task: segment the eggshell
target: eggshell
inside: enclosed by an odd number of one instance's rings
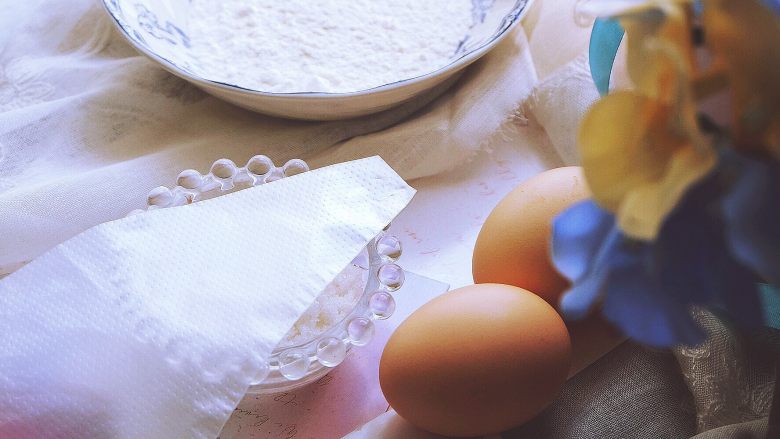
[[[570,363],[570,341],[565,325],[555,310],[537,295],[516,287],[496,284],[483,284],[464,287],[440,296],[419,308],[399,326],[388,341],[380,361],[380,384],[386,398],[399,415],[418,427],[431,432],[447,436],[466,437],[497,433],[528,421],[552,402],[565,382]]]
[[[524,288],[541,296],[557,309],[561,294],[569,287],[568,281],[559,274],[552,264],[550,257],[552,220],[561,212],[573,204],[591,196],[580,167],[564,167],[544,172],[524,182],[507,195],[495,208],[488,217],[479,234],[473,256],[473,275],[475,283],[503,283]],[[566,323],[569,331],[572,347],[572,364],[570,376],[585,368],[624,340],[624,336],[596,313],[582,321]]]
[[[556,307],[560,295],[569,283],[553,267],[550,257],[550,241],[553,218],[573,204],[590,196],[582,171],[580,167],[565,167],[546,171],[524,182],[502,199],[487,218],[478,236],[473,254],[472,271],[475,283],[498,283],[512,285],[527,289],[542,297],[549,303]]]

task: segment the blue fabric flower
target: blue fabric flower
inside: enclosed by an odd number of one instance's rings
[[[691,320],[684,295],[676,297],[665,293],[662,287],[653,276],[648,263],[653,255],[650,243],[629,239],[616,228],[614,216],[599,207],[590,199],[572,207],[557,217],[553,225],[553,260],[559,270],[573,282],[571,289],[562,296],[560,307],[566,317],[574,320],[582,318],[598,303],[602,304],[605,317],[633,339],[652,346],[663,347],[682,342],[694,344],[703,340],[703,333]]]
[[[757,274],[775,285],[780,276],[780,168],[777,164],[751,159],[728,150],[722,153],[718,166],[705,178],[691,186],[679,204],[665,220],[655,242],[639,241],[627,237],[617,228],[614,217],[590,200],[575,205],[557,217],[553,225],[553,260],[560,272],[572,281],[572,287],[561,298],[561,310],[568,319],[580,319],[600,303],[604,315],[628,336],[640,342],[657,347],[668,347],[679,343],[693,345],[703,341],[705,334],[691,318],[690,311],[694,305],[705,307],[742,327],[759,326],[763,321]]]

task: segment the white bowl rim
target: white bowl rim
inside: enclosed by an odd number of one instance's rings
[[[111,18],[114,25],[128,42],[138,51],[158,63],[167,70],[188,80],[206,87],[214,87],[229,91],[252,95],[282,98],[304,98],[339,99],[370,95],[400,88],[415,84],[460,68],[479,58],[496,45],[513,29],[518,25],[529,11],[535,0],[516,0],[515,5],[509,14],[504,17],[498,31],[494,34],[492,38],[473,50],[462,55],[444,66],[430,72],[414,77],[400,80],[366,89],[348,92],[269,92],[251,89],[237,85],[203,78],[180,68],[176,64],[141,45],[131,37],[120,21],[113,13],[107,4],[108,0],[101,0],[104,9]]]

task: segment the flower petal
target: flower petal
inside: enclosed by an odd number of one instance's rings
[[[707,32],[707,44],[716,57],[717,62],[725,66],[730,82],[734,114],[733,128],[739,147],[748,149],[774,147],[774,153],[779,154],[777,142],[780,128],[780,84],[777,79],[780,75],[780,20],[765,3],[759,0],[710,0],[705,2],[703,22]]]
[[[677,93],[678,84],[687,83],[693,61],[693,50],[691,42],[689,18],[681,4],[668,0],[654,2],[653,7],[622,15],[619,21],[626,31],[628,73],[639,92],[651,98],[668,103],[672,101]]]
[[[603,309],[604,316],[616,325],[628,336],[642,343],[657,347],[667,347],[682,343],[690,345],[699,344],[704,338],[704,333],[694,322],[690,314],[690,307],[683,298],[677,296],[660,284],[651,264],[653,244],[624,240],[616,250],[612,259]]]
[[[561,296],[559,308],[565,319],[575,321],[585,318],[591,311],[603,294],[603,287],[607,273],[605,270],[599,270],[595,274],[585,277],[580,281],[575,284]]]
[[[572,281],[576,281],[586,275],[590,266],[594,261],[607,235],[614,226],[614,217],[590,200],[586,200],[576,204],[560,214],[553,220],[552,243],[552,249],[551,253],[554,265],[562,275]]]
[[[600,241],[596,254],[592,256],[588,265],[587,273],[583,274],[574,281],[573,285],[561,298],[559,307],[565,318],[569,320],[579,320],[585,317],[605,293],[604,287],[611,268],[611,260],[615,255],[616,250],[624,237],[613,225]]]
[[[603,98],[595,104],[582,120],[579,132],[580,155],[585,176],[594,198],[601,206],[615,213],[626,194],[638,187],[654,180],[663,173],[669,156],[680,144],[682,139],[674,139],[668,134],[667,121],[671,109],[646,97],[627,91],[618,91]]]
[[[684,147],[673,153],[669,161],[667,171],[657,180],[646,184],[627,194],[617,213],[619,227],[629,236],[637,239],[654,240],[664,220],[677,204],[691,185],[706,175],[715,166],[715,155],[709,150],[700,152],[692,147]]]
[[[695,324],[690,315],[688,307],[674,300],[664,291],[658,288],[654,281],[635,266],[627,266],[612,271],[609,277],[608,293],[604,302],[603,312],[607,319],[620,328],[626,335],[635,340],[654,347],[670,347],[678,344],[695,345],[703,341],[705,337],[703,330]]]
[[[730,248],[739,261],[754,270],[771,284],[780,285],[780,165],[772,162],[764,162],[741,156],[738,177],[723,200],[722,208],[724,217],[727,223],[727,237]],[[736,158],[736,153],[730,155]]]
[[[718,312],[743,327],[757,326],[761,321],[761,308],[754,273],[734,258],[727,244],[727,225],[716,207],[723,196],[723,163],[719,168],[691,187],[679,205],[668,217],[654,245],[650,266],[663,292],[683,305],[700,305]]]

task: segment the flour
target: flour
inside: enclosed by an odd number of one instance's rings
[[[366,270],[354,265],[349,265],[337,275],[335,279],[319,294],[315,301],[297,321],[284,337],[278,347],[289,347],[312,340],[337,324],[351,313],[363,293],[367,274]]]
[[[362,90],[422,75],[447,65],[452,59],[472,24],[472,0],[231,0],[218,2],[211,0],[192,0],[189,20],[189,32],[192,43],[191,56],[197,60],[194,70],[203,77],[256,90],[272,92],[348,92]]]

